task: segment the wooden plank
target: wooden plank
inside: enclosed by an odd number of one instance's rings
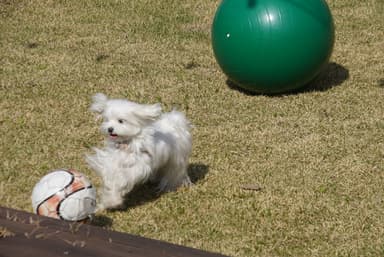
[[[0,257],[28,257],[32,256],[49,257],[61,256],[86,257],[97,257],[101,256],[112,257],[210,257],[225,257],[224,255],[212,253],[160,241],[123,233],[115,232],[95,226],[90,225],[57,220],[7,208],[0,207],[0,229],[7,232],[0,235]]]

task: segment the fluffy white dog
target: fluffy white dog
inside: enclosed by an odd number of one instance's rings
[[[103,120],[101,131],[107,136],[104,149],[94,148],[96,154],[87,156],[87,162],[102,179],[103,185],[98,209],[119,208],[123,206],[124,198],[135,186],[149,181],[158,183],[158,190],[163,191],[171,191],[182,185],[190,185],[191,181],[187,173],[188,161],[192,145],[192,140],[190,131],[191,125],[182,112],[172,111],[164,114],[159,104],[149,105],[140,104],[122,99],[109,99],[104,94],[98,93],[93,98],[93,103],[90,109],[102,116]]]

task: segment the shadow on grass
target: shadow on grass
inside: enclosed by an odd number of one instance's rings
[[[378,86],[384,88],[384,78],[382,78],[378,80],[377,83]]]
[[[207,165],[203,164],[190,164],[188,168],[188,174],[190,177],[193,184],[197,183],[200,180],[204,179],[209,170],[209,168]]]
[[[337,63],[331,62],[324,69],[319,75],[305,86],[299,89],[288,92],[277,94],[263,94],[249,91],[240,87],[233,82],[229,80],[226,82],[229,88],[233,89],[250,96],[265,95],[275,97],[286,95],[293,95],[302,93],[313,92],[323,92],[340,85],[349,78],[349,70],[343,66]]]
[[[300,90],[298,90],[298,93],[305,92],[320,91],[326,91],[332,88],[340,85],[349,78],[349,70],[347,69],[343,66],[339,64],[332,62],[333,63],[329,63],[327,67],[312,81],[306,86]]]
[[[137,188],[127,196],[125,203],[126,208],[130,208],[142,205],[148,202],[152,202],[161,196],[165,192],[159,192],[156,187],[156,184],[147,183]],[[200,180],[203,179],[208,172],[209,167],[203,164],[190,164],[188,168],[188,173],[191,179],[192,183],[195,183]]]
[[[95,217],[93,217],[90,223],[92,225],[101,227],[105,227],[107,228],[112,226],[113,220],[110,218],[104,215],[95,215]]]
[[[146,183],[146,184],[139,186],[136,188],[125,197],[124,207],[116,209],[108,210],[112,212],[119,211],[124,211],[130,208],[134,208],[135,206],[139,206],[154,201],[160,197],[165,192],[159,192],[157,189],[157,184]],[[190,164],[188,168],[188,173],[190,177],[193,184],[197,183],[200,180],[204,179],[210,168],[206,165],[198,163],[199,164]],[[97,217],[96,215],[94,223],[103,226],[108,225],[108,218],[103,216]]]

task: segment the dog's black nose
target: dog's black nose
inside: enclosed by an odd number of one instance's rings
[[[114,129],[112,128],[114,127],[109,127],[108,130],[109,133],[112,133]]]

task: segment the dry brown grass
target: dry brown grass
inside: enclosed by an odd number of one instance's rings
[[[49,170],[62,167],[75,168],[87,174],[97,186],[100,182],[85,164],[83,157],[90,147],[101,143],[102,139],[98,132],[98,125],[88,111],[90,96],[96,92],[103,92],[115,97],[125,97],[144,103],[161,102],[167,111],[174,106],[187,113],[194,124],[194,145],[190,170],[196,186],[157,197],[149,185],[134,193],[128,201],[130,207],[124,212],[102,212],[96,221],[101,225],[109,225],[113,229],[235,256],[382,256],[384,252],[383,204],[384,128],[383,113],[384,67],[384,38],[383,1],[329,0],[336,26],[336,42],[331,64],[323,79],[313,84],[309,90],[282,96],[249,95],[229,87],[213,57],[210,42],[210,25],[218,2],[196,0],[184,2],[171,0],[105,1],[84,0],[80,1],[7,0],[0,2],[0,205],[31,211],[30,196],[33,185]],[[242,185],[256,185],[262,190],[244,190]]]

